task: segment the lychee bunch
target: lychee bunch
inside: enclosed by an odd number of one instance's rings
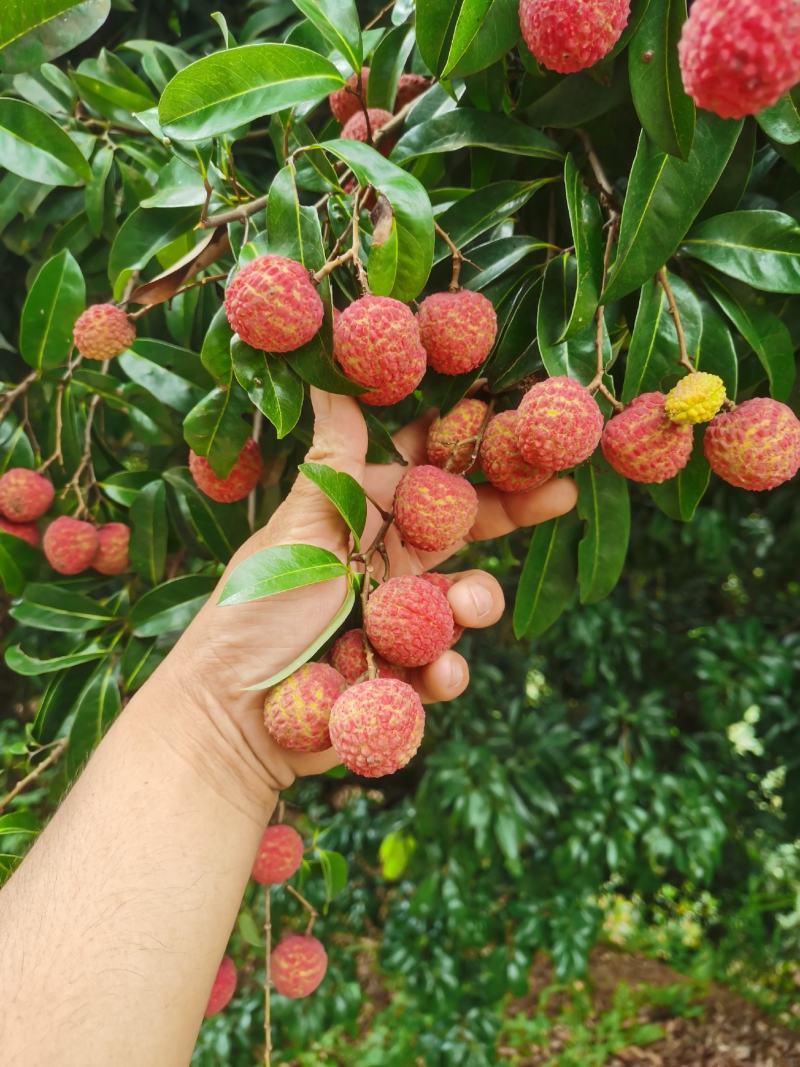
[[[99,550],[99,536],[95,527],[87,522],[64,516],[55,519],[46,529],[43,540],[43,549],[46,558],[55,571],[64,575],[75,575],[91,567]]]
[[[222,1011],[228,1004],[234,995],[237,984],[237,974],[235,965],[231,957],[226,955],[219,966],[204,1014],[204,1019]]]
[[[441,592],[447,600],[449,591],[455,583],[455,579],[449,575],[439,572],[427,572],[420,576],[423,580],[428,582]],[[454,621],[454,627],[452,639],[450,643],[450,647],[454,646],[460,639],[464,632],[464,627]]]
[[[424,731],[425,714],[419,696],[412,686],[403,681],[380,678],[361,682],[347,689],[334,706],[331,716],[330,729],[333,746],[340,759],[353,772],[365,777],[375,778],[394,773],[406,765],[417,751]]]
[[[714,472],[731,485],[754,491],[770,490],[793,478],[800,467],[800,420],[786,404],[767,398],[754,398],[741,403],[733,411],[720,414],[707,427],[704,439],[705,454]]]
[[[395,522],[404,542],[415,548],[427,551],[440,551],[450,548],[467,536],[475,521],[478,509],[478,496],[473,486],[464,478],[430,465],[422,465],[410,469],[400,481],[395,492],[394,505]]]
[[[229,473],[225,478],[219,477],[214,471],[207,459],[191,451],[189,458],[189,468],[193,479],[198,488],[211,499],[220,503],[233,503],[246,498],[259,482],[263,469],[263,460],[257,443],[250,438],[246,443]]]
[[[369,67],[362,67],[360,74],[354,73],[347,79],[344,86],[329,95],[328,99],[331,112],[340,123],[345,124],[357,111],[361,110],[361,100],[366,101],[369,75]]]
[[[268,352],[282,353],[296,350],[311,340],[320,329],[324,316],[324,306],[306,268],[296,261],[277,255],[265,255],[252,260],[241,269],[227,286],[224,304],[227,317],[231,327],[245,343],[254,348]]]
[[[348,630],[338,638],[332,647],[330,657],[332,667],[341,674],[347,684],[352,685],[366,676],[368,666],[364,643],[364,633],[361,628]],[[380,656],[375,656],[375,662],[378,677],[404,680],[406,676],[405,668],[389,663]]]
[[[498,489],[504,492],[521,492],[539,487],[552,477],[551,471],[527,463],[520,452],[517,440],[517,426],[518,416],[516,411],[510,410],[495,415],[487,425],[481,445],[480,454],[480,465],[489,482]]]
[[[405,667],[418,667],[433,662],[451,645],[454,633],[454,618],[446,594],[429,581],[417,576],[403,576],[390,579],[379,586],[368,599],[364,620],[366,633],[374,649],[389,662]]]
[[[773,105],[800,80],[800,6],[796,0],[694,0],[678,46],[684,88],[699,106],[724,118],[736,119],[755,114]]]
[[[407,306],[392,298],[379,296],[363,296],[343,310],[334,327],[334,355],[346,375],[368,390],[358,398],[368,405],[391,405],[410,395],[424,376],[426,365],[425,351],[421,343],[416,317]]]
[[[289,998],[296,999],[308,996],[316,990],[324,978],[327,968],[327,954],[321,942],[311,935],[289,935],[281,940],[270,955],[270,972],[273,985],[278,993]]]
[[[591,67],[611,52],[626,26],[630,15],[630,0],[520,0],[519,9],[520,26],[525,43],[535,59],[545,67],[563,74],[573,73]]]
[[[42,516],[51,506],[55,493],[52,483],[45,477],[32,470],[24,468],[12,468],[0,477],[0,513],[12,522],[22,523],[31,522]]]
[[[359,108],[346,122],[341,132],[342,139],[349,140],[354,140],[364,143],[368,141],[370,133],[374,139],[374,134],[393,118],[392,113],[380,108],[368,108],[367,113],[369,120],[369,130],[367,124],[367,118],[363,110]],[[377,147],[382,154],[388,156],[395,141],[392,137],[387,135],[379,140]]]
[[[267,691],[264,708],[264,723],[272,738],[281,746],[291,751],[306,752],[320,752],[330,747],[328,723],[333,705],[346,687],[346,681],[336,669],[326,663],[308,663]]]
[[[464,474],[472,467],[479,437],[489,408],[483,401],[472,399],[464,399],[457,404],[445,415],[437,418],[430,425],[427,438],[427,457],[430,464],[457,474]]]
[[[399,80],[394,106],[395,112],[399,112],[404,107],[427,90],[431,84],[431,79],[422,75],[411,73],[403,73]]]
[[[685,375],[667,395],[665,401],[665,412],[672,421],[679,424],[698,424],[710,421],[721,409],[726,399],[726,391],[724,381],[717,375],[705,372],[696,372]]]
[[[262,836],[252,870],[252,878],[261,885],[276,885],[284,883],[296,873],[302,863],[304,848],[302,839],[294,828],[285,824],[276,824],[267,827]]]
[[[41,536],[38,527],[33,523],[14,523],[0,517],[0,530],[6,533],[25,541],[33,547],[38,547],[41,540]]]
[[[522,458],[531,465],[542,470],[559,471],[568,469],[581,463],[591,455],[599,443],[603,427],[603,416],[596,401],[588,389],[572,378],[565,376],[555,376],[532,386],[519,405],[517,423],[517,441]]]
[[[129,547],[131,532],[127,525],[115,522],[106,524],[98,528],[98,550],[92,564],[93,568],[101,574],[108,576],[120,575],[129,569]]]
[[[128,349],[136,339],[136,332],[134,324],[125,312],[114,304],[104,303],[89,306],[76,320],[73,330],[74,342],[81,356],[88,359],[103,361],[116,357]]]
[[[676,476],[688,464],[693,448],[692,426],[688,424],[677,424],[668,418],[664,409],[665,395],[657,391],[638,396],[624,411],[611,419],[604,429],[602,437],[602,451],[611,466],[619,473],[630,480],[647,484],[659,484]]]
[[[421,340],[427,354],[429,365],[438,372],[449,375],[466,373],[480,366],[488,356],[496,337],[497,319],[493,305],[482,293],[461,289],[455,292],[442,292],[429,295],[420,305],[418,317]]]

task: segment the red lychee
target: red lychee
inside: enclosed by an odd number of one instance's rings
[[[330,747],[328,723],[332,706],[346,687],[345,680],[338,671],[327,663],[307,663],[267,692],[264,708],[264,723],[271,736],[279,745],[291,751],[306,752],[320,752]]]
[[[340,759],[351,771],[364,777],[375,778],[394,773],[406,765],[417,751],[424,731],[425,715],[419,696],[407,682],[391,679],[375,679],[358,683],[347,690],[339,699],[333,709],[330,726],[333,745]]]
[[[716,474],[731,485],[754,491],[770,490],[793,478],[800,467],[800,420],[786,404],[767,398],[754,398],[741,403],[733,411],[720,413],[707,427],[704,439],[705,455]]]
[[[402,576],[390,579],[379,586],[368,599],[365,614],[365,627],[367,635],[375,650],[389,662],[405,667],[418,667],[433,662],[451,645],[454,632],[454,617],[446,595],[435,584],[416,576]]]
[[[104,361],[116,357],[128,349],[136,339],[136,332],[134,324],[122,309],[110,303],[90,305],[78,318],[74,326],[74,342],[81,356],[93,360]]]
[[[503,492],[518,492],[527,491],[539,487],[551,478],[552,472],[531,465],[522,458],[517,442],[517,411],[509,410],[500,413],[493,417],[486,428],[480,450],[480,465],[489,482]]]
[[[332,667],[340,673],[349,686],[365,677],[368,669],[366,654],[364,647],[364,637],[363,630],[359,628],[347,631],[338,638],[332,647],[330,657]],[[390,664],[381,657],[376,655],[377,677],[405,680],[406,672],[404,668]]]
[[[405,73],[400,76],[394,106],[395,112],[399,112],[406,105],[426,91],[432,83],[430,79],[422,75],[411,73]]]
[[[360,75],[353,73],[346,81],[344,87],[330,94],[328,98],[331,111],[334,116],[340,123],[344,124],[362,107],[361,100],[366,101],[369,75],[369,67],[362,67]]]
[[[455,583],[455,579],[449,575],[439,572],[428,572],[420,576],[424,580],[431,584],[443,594],[447,600],[449,591]],[[450,647],[454,646],[460,639],[464,632],[464,627],[454,621],[454,629]]]
[[[1,517],[0,518],[0,530],[6,533],[25,541],[34,547],[38,547],[41,540],[41,536],[38,527],[33,523],[12,523]]]
[[[263,469],[263,460],[257,443],[251,439],[246,443],[229,474],[224,478],[220,478],[213,470],[207,459],[191,451],[189,458],[189,466],[192,477],[198,488],[214,501],[221,503],[233,503],[246,498],[259,482]]]
[[[304,848],[302,839],[294,828],[285,824],[276,824],[267,827],[263,834],[252,870],[252,878],[261,885],[276,885],[284,883],[296,873],[302,863]]]
[[[613,417],[604,429],[601,442],[604,456],[616,471],[630,480],[647,484],[659,484],[676,476],[687,464],[691,456],[693,445],[692,425],[673,423],[664,410],[665,395],[659,392],[650,392],[639,396],[619,414]]]
[[[429,428],[427,440],[427,456],[429,463],[456,474],[465,474],[473,465],[473,458],[477,450],[478,440],[486,418],[488,407],[483,401],[472,399],[465,399],[456,404],[447,414],[436,419]]]
[[[204,1014],[204,1019],[222,1011],[228,1004],[234,995],[237,984],[237,974],[235,965],[231,957],[226,955],[219,966]]]
[[[354,140],[365,143],[369,140],[368,133],[372,135],[373,139],[377,131],[393,118],[392,113],[381,108],[368,108],[369,124],[369,132],[367,126],[367,119],[362,109],[357,110],[346,122],[341,132],[341,138]],[[387,157],[397,139],[388,135],[379,139],[377,143],[378,150]]]
[[[377,296],[363,296],[342,311],[334,327],[334,355],[345,374],[355,382],[369,389],[358,398],[369,405],[391,405],[405,398],[414,391],[424,375],[426,367],[425,351],[421,344],[416,317],[407,306],[392,298]]]
[[[472,371],[483,363],[493,346],[497,330],[497,316],[492,304],[482,293],[461,289],[455,292],[434,293],[421,302],[418,315],[421,340],[427,354],[429,366],[443,374],[456,375]]]
[[[324,305],[305,267],[296,261],[277,255],[265,255],[252,260],[239,271],[228,285],[225,295],[225,310],[231,327],[245,343],[254,348],[268,352],[282,353],[296,350],[311,340],[320,329],[324,316]]]
[[[397,486],[394,501],[395,522],[403,540],[414,548],[430,551],[443,551],[465,538],[474,524],[478,509],[478,496],[473,486],[463,477],[449,473],[431,465],[423,465],[409,469]]]
[[[520,0],[519,9],[520,26],[525,43],[537,61],[547,68],[563,74],[572,73],[591,67],[611,52],[626,26],[630,15],[630,0]]]
[[[110,523],[102,526],[98,529],[99,548],[92,565],[95,570],[104,575],[113,576],[121,574],[129,569],[129,546],[131,531],[127,525],[120,523]]]
[[[43,540],[44,554],[53,569],[64,575],[73,575],[83,572],[93,564],[99,548],[99,538],[97,529],[91,523],[64,516],[55,519],[46,529]]]
[[[0,478],[0,511],[9,521],[21,523],[34,521],[43,515],[51,506],[55,493],[52,483],[45,477],[32,470],[24,468],[12,468]]]
[[[518,409],[517,428],[517,441],[522,458],[534,467],[554,471],[566,470],[581,463],[590,456],[599,443],[603,427],[603,417],[597,402],[589,391],[577,381],[566,376],[555,376],[532,386],[523,398]]]
[[[289,998],[296,999],[308,996],[316,990],[324,978],[327,968],[327,955],[324,947],[318,939],[310,935],[289,935],[282,940],[272,952],[270,958],[270,972],[273,985],[278,993]]]

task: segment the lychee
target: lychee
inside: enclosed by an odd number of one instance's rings
[[[285,824],[276,824],[267,827],[262,836],[252,870],[252,878],[261,885],[276,885],[284,883],[296,873],[302,863],[304,848],[302,838],[294,828]]]
[[[412,468],[403,476],[396,489],[394,501],[394,514],[396,525],[404,542],[412,547],[427,551],[444,551],[465,538],[474,524],[478,509],[478,496],[473,486],[464,478],[430,465],[423,465]]]
[[[630,15],[630,0],[520,0],[519,9],[520,26],[525,43],[537,61],[547,68],[563,74],[573,73],[591,67],[611,52],[626,26]]]
[[[439,572],[428,572],[421,575],[422,579],[428,582],[441,592],[443,596],[448,597],[449,590],[455,583],[455,579],[449,575]],[[453,635],[450,645],[452,647],[459,641],[464,632],[464,627],[454,621],[454,628]]]
[[[736,119],[755,114],[773,105],[800,80],[800,4],[795,0],[694,0],[678,46],[684,88],[699,106],[724,118]]]
[[[332,667],[340,673],[349,686],[366,676],[368,666],[364,643],[364,634],[362,628],[348,630],[338,638],[332,647],[330,657]],[[405,680],[406,672],[404,668],[390,664],[380,656],[375,657],[378,677]]]
[[[375,679],[361,682],[347,689],[334,706],[331,718],[331,736],[336,753],[349,770],[364,777],[376,778],[395,773],[407,764],[417,751],[424,731],[425,713],[418,694],[408,683],[392,679]]]
[[[429,428],[427,440],[427,456],[429,463],[457,474],[465,474],[473,465],[481,431],[485,423],[488,407],[483,401],[472,399],[464,399],[457,404],[446,414],[436,419]]]
[[[717,375],[705,372],[687,373],[666,396],[664,408],[667,415],[673,422],[680,424],[698,424],[710,421],[720,410],[725,402],[726,394],[724,381]]]
[[[268,352],[282,353],[296,350],[311,340],[320,329],[324,316],[324,305],[305,267],[296,261],[277,255],[265,255],[252,260],[239,271],[227,286],[224,303],[228,320],[232,328],[244,342],[254,348]]]
[[[396,113],[428,89],[432,83],[430,79],[422,75],[411,73],[404,73],[400,77],[396,94],[394,108]]]
[[[498,413],[490,420],[483,437],[480,453],[480,465],[489,482],[503,492],[520,492],[538,488],[551,478],[552,472],[539,467],[532,466],[523,459],[517,443],[517,412],[513,410]]]
[[[493,346],[497,330],[497,316],[492,304],[482,293],[461,289],[455,292],[441,292],[430,295],[420,304],[418,316],[421,340],[427,354],[429,366],[443,374],[456,375],[472,371],[483,363]]]
[[[367,112],[369,119],[369,131],[367,125],[367,117],[362,109],[357,110],[346,122],[341,132],[341,138],[347,140],[354,140],[366,143],[371,135],[373,139],[376,132],[394,117],[392,113],[381,108],[369,108]],[[377,147],[382,154],[388,156],[396,139],[389,136],[379,138]]]
[[[92,565],[95,570],[104,575],[111,576],[122,574],[129,569],[129,556],[128,552],[131,532],[129,527],[122,523],[110,523],[99,527],[98,532],[99,548]]]
[[[296,999],[308,996],[316,990],[324,978],[327,968],[327,954],[323,945],[318,939],[310,935],[289,935],[282,940],[272,952],[270,958],[270,972],[273,985],[278,993],[289,998]]]
[[[622,412],[611,419],[604,429],[601,443],[604,456],[616,471],[632,481],[650,484],[659,484],[676,476],[687,464],[691,456],[693,445],[692,425],[672,422],[666,415],[664,409],[664,394],[655,391],[638,396]]]
[[[392,298],[380,296],[363,296],[343,310],[334,327],[334,356],[349,379],[369,389],[358,398],[368,405],[391,405],[405,398],[414,391],[424,375],[426,367],[425,351],[421,344],[416,317],[407,306]]]
[[[204,1014],[205,1019],[223,1010],[231,1000],[235,992],[237,984],[237,974],[235,965],[231,957],[226,955],[219,966]]]
[[[109,303],[90,305],[79,317],[75,323],[73,335],[75,344],[81,356],[88,359],[103,361],[116,357],[127,350],[137,338],[134,324],[123,309]]]
[[[405,667],[418,667],[433,662],[451,645],[454,632],[454,617],[446,595],[436,585],[418,576],[400,576],[384,582],[369,596],[364,619],[366,633],[374,649],[389,662]]]
[[[305,752],[320,752],[330,747],[328,722],[333,704],[346,687],[345,679],[328,663],[307,663],[267,692],[264,708],[264,723],[272,738],[282,747],[292,751]]]
[[[38,547],[41,540],[39,529],[34,523],[14,523],[0,517],[0,530],[6,533],[25,541],[34,547]]]
[[[767,398],[754,398],[741,403],[733,411],[720,414],[707,427],[704,439],[705,455],[716,474],[731,485],[754,491],[770,490],[794,477],[800,467],[800,420],[786,404]]]
[[[360,75],[354,72],[346,81],[343,87],[330,94],[328,98],[331,111],[334,116],[340,123],[345,124],[362,106],[362,99],[366,102],[369,74],[369,67],[362,67]]]
[[[263,469],[263,460],[257,443],[250,438],[245,445],[228,475],[224,479],[216,475],[207,459],[191,451],[189,458],[189,467],[194,482],[201,491],[213,500],[220,503],[233,503],[246,498],[259,482]]]
[[[26,468],[12,468],[0,478],[0,511],[9,521],[21,523],[34,521],[43,515],[51,506],[55,493],[54,487],[48,479],[34,471]]]
[[[63,575],[74,575],[82,572],[92,565],[97,554],[99,546],[99,536],[96,528],[88,522],[64,516],[55,519],[46,529],[43,540],[44,555],[54,570]]]
[[[534,467],[555,471],[566,470],[581,463],[590,456],[599,443],[603,427],[603,416],[596,401],[588,389],[575,380],[566,376],[555,376],[532,386],[519,405],[517,423],[517,441],[522,458]]]

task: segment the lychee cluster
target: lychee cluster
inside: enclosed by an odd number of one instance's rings
[[[630,15],[630,0],[520,0],[519,9],[520,26],[525,43],[536,60],[547,68],[563,74],[573,73],[593,66],[612,51],[626,26]]]
[[[134,324],[123,309],[111,303],[103,303],[89,306],[76,320],[73,330],[74,343],[80,355],[85,358],[98,361],[105,361],[118,356],[130,348],[136,338],[136,332]]]
[[[254,348],[268,352],[281,353],[293,351],[308,343],[320,329],[324,316],[324,306],[307,270],[300,263],[279,255],[262,255],[242,267],[227,286],[224,304],[230,326],[244,342]]]
[[[215,473],[208,460],[191,451],[189,458],[189,469],[195,484],[206,496],[219,503],[233,503],[246,498],[259,482],[263,471],[263,460],[257,442],[250,438],[244,446],[227,476],[221,477]]]

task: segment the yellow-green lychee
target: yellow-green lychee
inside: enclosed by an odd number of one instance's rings
[[[678,382],[674,388],[667,394],[664,406],[665,411],[670,420],[679,425],[707,423],[718,414],[726,400],[725,384],[719,376],[708,372],[695,372],[688,374]]]

